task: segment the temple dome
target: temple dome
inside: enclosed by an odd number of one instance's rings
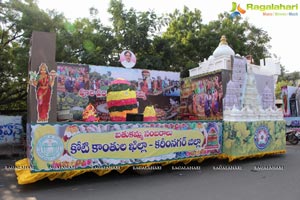
[[[220,40],[219,46],[217,47],[213,53],[213,55],[215,58],[218,57],[225,55],[230,55],[234,56],[235,54],[235,52],[231,49],[233,48],[229,47],[225,36],[223,35]]]
[[[210,55],[212,56],[209,56],[208,61],[214,60],[214,56]]]

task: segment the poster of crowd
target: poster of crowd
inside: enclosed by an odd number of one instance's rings
[[[225,91],[222,89],[224,88],[222,78],[222,74],[226,72],[218,72],[220,73],[208,74],[204,76],[196,77],[191,77],[181,80],[181,93],[182,91],[180,109],[181,117],[184,119],[196,120],[201,119],[215,119],[219,120],[222,119],[223,107],[223,101],[222,101]]]
[[[153,70],[133,69],[129,69],[116,67],[100,66],[90,66],[90,72],[89,77],[92,84],[90,88],[90,92],[85,92],[85,94],[93,94],[90,96],[94,96],[94,104],[103,120],[108,119],[108,110],[105,101],[106,92],[110,83],[117,78],[123,78],[130,82],[132,87],[136,89],[138,101],[138,107],[139,113],[143,113],[145,107],[151,105],[155,107],[156,113],[159,120],[165,120],[176,119],[178,112],[180,97],[180,74],[177,72],[170,72]]]
[[[177,118],[180,99],[180,73],[176,72],[170,72],[153,70],[133,69],[129,69],[117,67],[102,66],[84,65],[58,63],[57,72],[57,84],[58,120],[78,121],[82,120],[82,113],[84,109],[89,103],[93,104],[97,111],[101,121],[109,121],[109,115],[106,100],[107,89],[112,81],[118,78],[122,78],[130,82],[132,86],[136,91],[138,102],[138,107],[139,113],[143,113],[146,106],[150,105],[154,106],[159,120],[169,120]]]

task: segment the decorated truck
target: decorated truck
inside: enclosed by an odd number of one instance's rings
[[[16,172],[19,184],[29,184],[45,178],[54,179],[68,179],[86,172],[92,172],[100,176],[115,170],[121,173],[132,167],[144,167],[161,166],[182,162],[186,164],[192,161],[202,161],[208,158],[216,158],[232,160],[275,154],[285,154],[285,123],[281,111],[275,108],[274,88],[276,73],[270,72],[263,67],[250,64],[246,58],[234,54],[233,50],[227,45],[226,38],[222,37],[219,46],[208,60],[200,64],[199,68],[190,70],[190,77],[180,79],[179,73],[153,70],[63,63],[56,63],[55,58],[55,33],[33,32],[31,54],[29,65],[27,144],[27,157],[16,162]]]
[[[297,87],[293,86],[284,86],[281,88],[282,100],[282,107],[284,118],[286,122],[287,134],[287,140],[293,144],[298,144],[298,143],[300,139],[300,86]]]

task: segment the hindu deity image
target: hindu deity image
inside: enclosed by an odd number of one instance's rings
[[[287,91],[286,90],[282,90],[283,96],[282,94],[283,101],[284,115],[287,116],[288,114],[288,98]]]
[[[300,85],[298,85],[298,87],[295,92],[296,107],[297,111],[297,116],[300,116]]]
[[[37,109],[38,116],[37,118],[37,122],[39,123],[43,123],[48,122],[50,109],[51,99],[53,88],[54,82],[55,84],[56,72],[52,69],[50,73],[48,70],[48,66],[44,63],[40,64],[38,72],[29,71],[29,75],[30,77],[29,84],[35,87],[36,89]]]

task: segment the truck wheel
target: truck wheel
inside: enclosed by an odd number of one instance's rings
[[[299,141],[297,137],[293,134],[292,134],[288,136],[288,141],[293,145],[297,145]]]

